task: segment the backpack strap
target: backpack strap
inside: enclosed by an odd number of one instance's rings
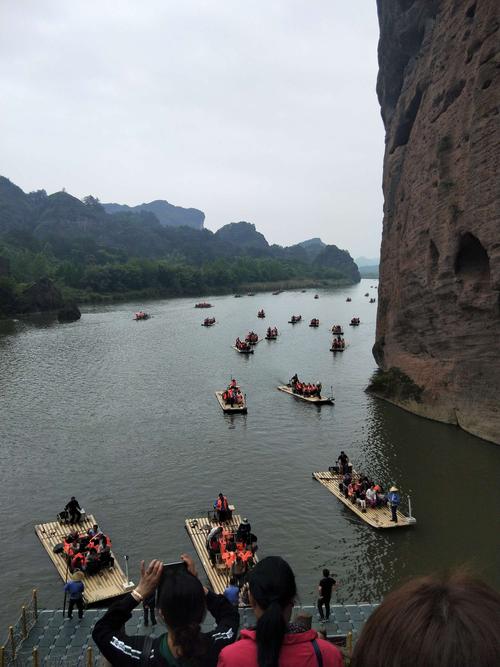
[[[314,650],[317,662],[318,667],[323,667],[323,657],[321,651],[317,642],[315,638],[311,641]]]
[[[144,642],[140,658],[140,667],[144,667],[148,665],[151,651],[153,643],[153,636],[146,636]]]

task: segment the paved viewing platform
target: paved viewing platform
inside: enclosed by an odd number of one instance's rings
[[[0,652],[0,667],[90,667],[104,664],[100,655],[92,639],[92,630],[98,619],[106,612],[102,609],[87,609],[82,620],[78,619],[76,610],[71,620],[63,616],[63,611],[59,610],[39,610],[25,639],[19,636],[15,639],[15,658],[13,659],[11,642],[7,641],[4,649],[3,660]],[[315,606],[295,606],[293,619],[299,612],[306,612],[312,615],[312,624],[315,629],[326,628],[328,637],[341,645],[346,643],[350,632],[355,639],[365,621],[377,605],[367,604],[332,604],[330,620],[321,626]],[[141,606],[134,610],[132,617],[126,625],[127,635],[141,635],[150,634],[156,637],[165,631],[162,624],[145,627],[143,623],[143,611]],[[255,616],[250,608],[240,608],[241,628],[252,627],[255,623]],[[213,618],[208,615],[203,627],[206,632],[214,627]]]

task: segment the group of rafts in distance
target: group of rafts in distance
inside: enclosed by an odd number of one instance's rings
[[[321,382],[316,384],[301,382],[296,375],[285,385],[279,385],[276,389],[305,401],[318,405],[333,404],[334,400],[333,396],[322,396],[321,391]],[[216,397],[224,413],[231,414],[247,414],[247,408],[246,399],[235,379],[233,378],[225,390],[216,391]],[[256,332],[250,330],[243,341],[238,336],[233,347],[239,354],[254,354],[254,346],[258,344],[259,338]],[[334,337],[329,351],[336,352],[344,351],[346,347],[343,330],[341,324],[334,324],[331,329]],[[265,340],[276,340],[279,334],[276,326],[267,328]],[[289,321],[291,325],[302,321],[302,315],[292,315]],[[317,328],[321,325],[319,318],[312,318],[309,325],[312,328]],[[360,317],[353,317],[348,325],[355,327],[360,325]],[[215,323],[215,318],[206,318],[202,326],[210,326]],[[257,317],[261,319],[265,318],[265,311],[262,309],[257,312]]]

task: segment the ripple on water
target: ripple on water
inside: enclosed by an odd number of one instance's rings
[[[111,534],[116,555],[130,554],[131,564],[152,557],[175,560],[182,551],[192,550],[183,527],[185,517],[203,513],[222,489],[241,513],[248,516],[260,541],[260,555],[283,554],[296,571],[302,602],[313,603],[321,569],[328,566],[340,580],[339,601],[375,601],[398,581],[410,575],[467,560],[492,583],[500,584],[495,558],[500,544],[490,528],[496,501],[494,485],[483,485],[481,479],[499,477],[500,450],[448,426],[427,422],[372,398],[363,392],[374,366],[372,355],[376,311],[363,295],[374,281],[364,281],[356,287],[321,292],[319,301],[311,293],[258,294],[255,298],[211,297],[218,325],[208,329],[199,326],[205,314],[194,309],[192,299],[156,301],[147,306],[154,316],[146,322],[133,322],[130,315],[145,304],[85,307],[81,321],[60,327],[47,317],[0,324],[0,445],[3,465],[0,469],[1,529],[12,538],[3,542],[4,567],[0,573],[0,619],[5,624],[16,616],[18,605],[34,584],[40,587],[43,606],[61,605],[61,588],[52,565],[38,544],[31,525],[52,519],[73,492]],[[404,495],[411,493],[418,524],[413,530],[381,532],[366,526],[311,477],[311,471],[328,468],[344,448],[358,467],[387,484],[396,479]],[[321,380],[326,391],[333,385],[337,404],[318,409],[278,392],[275,387],[297,372],[306,379]],[[223,416],[213,393],[224,385],[235,375],[248,395],[248,416]],[[261,341],[252,357],[237,354],[230,347],[235,338],[253,328],[262,336],[267,326],[277,324],[281,334],[276,342]],[[335,321],[346,325],[353,315],[361,316],[361,327],[344,329],[348,347],[344,354],[331,354],[329,328]],[[304,321],[293,327],[286,322],[293,311],[302,313]],[[463,540],[463,525],[475,525],[474,539]],[[316,315],[322,323],[316,331],[306,325]],[[468,499],[481,493],[482,512]],[[262,323],[255,316],[262,306],[268,315]],[[468,489],[466,494],[453,493],[456,488]]]

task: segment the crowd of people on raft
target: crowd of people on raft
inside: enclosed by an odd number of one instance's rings
[[[299,379],[297,374],[293,374],[295,375],[289,380],[289,385],[292,389],[294,393],[306,397],[321,397],[322,384],[319,382],[315,384],[302,382]]]
[[[232,408],[235,405],[243,405],[244,401],[243,395],[239,386],[234,378],[232,378],[230,383],[222,395],[223,401],[227,404],[231,405]]]
[[[140,320],[145,320],[149,318],[149,314],[142,310],[135,313],[133,319],[137,321]]]
[[[261,318],[265,318],[265,311],[262,309],[258,311],[257,317],[263,319]]]
[[[214,325],[216,321],[214,316],[210,318],[205,318],[203,324],[203,326],[207,326],[206,327]]]
[[[335,351],[336,350],[344,350],[345,348],[345,339],[339,335],[333,339],[331,347],[331,350]]]
[[[310,325],[308,326],[313,327],[318,327],[320,323],[320,322],[318,318],[313,318],[312,320],[311,318]]]
[[[347,454],[342,450],[337,460],[337,465],[332,467],[331,471],[342,476],[342,478],[339,482],[339,489],[344,495],[345,499],[350,499],[353,504],[359,505],[362,511],[366,512],[367,506],[373,509],[381,507],[389,507],[391,510],[391,521],[398,522],[397,511],[401,501],[401,498],[398,487],[392,485],[386,493],[383,486],[380,482],[376,482],[368,476],[362,473],[355,475],[353,473],[353,467]]]
[[[350,322],[350,325],[353,326],[358,326],[360,323],[360,318],[358,317],[353,317]]]
[[[253,344],[257,344],[259,339],[258,334],[253,331],[249,331],[244,341],[252,345]]]
[[[343,333],[342,326],[338,324],[334,324],[336,325],[333,325],[331,330],[334,335],[342,335]]]
[[[302,317],[301,315],[292,315],[290,319],[290,323],[295,323],[301,321]]]
[[[278,330],[276,326],[274,327],[268,327],[267,329],[266,338],[269,339],[276,338],[278,335]]]
[[[250,344],[245,341],[241,341],[241,340],[238,336],[235,342],[235,346],[238,350],[243,351],[249,351],[252,349]]]
[[[99,525],[95,524],[85,532],[81,532],[76,529],[71,530],[64,539],[63,543],[55,546],[54,551],[58,553],[62,552],[68,564],[68,571],[73,574],[78,571],[91,575],[95,575],[103,569],[114,566],[114,561],[111,551],[111,539],[101,531]],[[81,520],[83,511],[75,497],[73,496],[58,517],[59,522],[77,525]]]

